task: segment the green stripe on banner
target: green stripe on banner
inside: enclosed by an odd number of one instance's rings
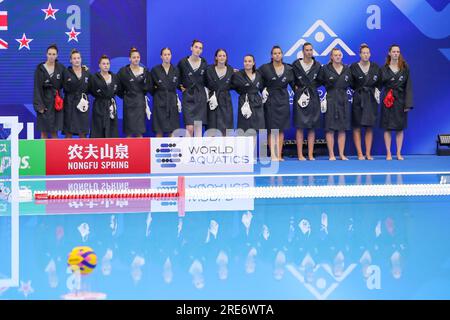
[[[46,175],[46,153],[45,140],[20,140],[19,143],[20,167],[19,175],[25,175],[42,176]]]
[[[42,176],[46,175],[46,163],[45,140],[19,140],[19,147],[20,165],[19,174],[23,176],[28,175]],[[10,140],[1,141],[0,148],[1,177],[2,176],[7,178],[11,176],[10,165]]]

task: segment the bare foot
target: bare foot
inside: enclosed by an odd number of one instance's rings
[[[277,160],[281,161],[285,161],[285,159],[284,158],[280,158]]]
[[[301,161],[306,161],[306,158],[304,156],[300,156],[298,159]]]
[[[335,156],[333,156],[331,157],[330,155],[329,160],[331,161],[335,161],[336,160]]]
[[[366,159],[369,160],[374,160],[374,158],[370,155],[366,155]]]
[[[399,160],[404,160],[404,158],[400,155],[398,153],[397,158]]]
[[[317,160],[313,157],[311,155],[308,159],[311,161]]]
[[[271,158],[271,162],[272,161],[278,162],[279,161],[278,158]]]
[[[358,160],[365,160],[366,158],[365,157],[361,155],[362,156],[358,156]]]
[[[343,155],[339,157],[341,158],[339,159],[344,160],[349,160],[345,155]]]
[[[386,160],[390,160],[388,161],[392,160],[392,156],[391,155],[387,155],[386,158]]]

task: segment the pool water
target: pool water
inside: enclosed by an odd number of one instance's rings
[[[94,297],[112,299],[450,299],[450,196],[419,196],[315,198],[208,198],[208,187],[233,185],[264,186],[387,184],[447,184],[446,176],[431,175],[381,176],[247,177],[200,178],[186,182],[187,187],[204,188],[204,197],[189,199],[181,212],[178,200],[129,200],[65,201],[40,203],[20,202],[19,287],[0,287],[0,299],[56,299]],[[20,186],[35,189],[132,188],[138,186],[164,184],[164,177],[156,181],[122,180],[22,181]],[[11,203],[3,199],[3,211],[0,215],[0,280],[11,276],[11,238],[12,234]],[[67,268],[67,254],[76,246],[89,246],[96,252],[97,264],[91,274],[79,276]]]

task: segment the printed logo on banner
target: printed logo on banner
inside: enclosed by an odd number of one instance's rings
[[[330,53],[333,48],[340,46],[348,55],[352,56],[356,55],[342,39],[338,38],[337,34],[322,20],[320,19],[315,22],[291,48],[286,52],[285,56],[292,56],[297,50],[297,58],[303,58],[303,53],[301,49],[302,45],[307,42],[313,43],[314,41],[306,39],[313,35],[315,42],[320,43],[324,41],[326,37],[324,32],[334,39],[323,52],[319,54],[318,52],[314,50],[314,55],[319,56],[326,56]],[[323,31],[319,30],[322,29]]]
[[[178,165],[176,164],[181,162],[182,156],[181,150],[176,143],[159,143],[159,147],[157,147],[155,151],[156,162],[160,165],[161,168],[174,168]]]
[[[253,139],[250,137],[204,137],[202,138],[152,138],[152,144],[151,151],[153,156],[151,157],[152,165],[152,173],[187,173],[192,172],[196,173],[205,172],[253,172]]]

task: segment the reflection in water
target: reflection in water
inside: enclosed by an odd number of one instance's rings
[[[216,262],[218,266],[218,275],[220,280],[226,280],[228,277],[228,255],[222,250],[221,250],[218,255],[216,261]]]
[[[368,270],[368,268],[372,263],[372,258],[369,251],[367,250],[365,250],[359,261],[360,261],[361,266],[362,270],[362,275],[363,273],[364,278],[368,278],[370,274]]]
[[[399,252],[400,251],[395,251],[392,255],[390,259],[391,263],[391,272],[393,276],[395,279],[399,279],[400,278],[402,274],[401,261],[401,256]]]
[[[192,276],[192,282],[197,289],[201,289],[205,286],[205,282],[203,274],[203,267],[202,263],[199,260],[195,259],[189,269],[189,272]]]
[[[219,231],[219,225],[215,220],[211,220],[210,223],[207,233],[207,236],[205,241],[207,244],[210,240],[210,239],[211,234],[214,238],[215,239],[217,239],[218,229]]]
[[[278,252],[275,259],[275,265],[273,275],[274,273],[274,277],[276,280],[280,280],[283,278],[284,274],[285,267],[286,261],[286,257],[283,251],[278,251]]]
[[[18,291],[22,293],[25,298],[26,298],[35,291],[31,284],[32,281],[30,280],[28,281],[20,281],[20,286],[18,290]]]
[[[262,234],[263,238],[267,241],[268,240],[270,236],[270,232],[268,226],[264,224],[263,227]]]
[[[164,282],[168,284],[172,282],[173,278],[172,264],[170,258],[168,257],[165,262],[163,266],[163,276]]]
[[[245,265],[245,270],[247,274],[255,273],[256,265],[255,257],[257,256],[257,252],[256,248],[252,247],[248,253]]]
[[[152,220],[152,215],[150,211],[147,215],[146,222],[146,237],[149,237],[151,230],[150,232],[150,228],[153,218]]]
[[[342,277],[342,276],[344,272],[344,259],[345,261],[344,255],[341,250],[340,250],[334,259],[334,270],[333,268],[334,276],[337,277]]]
[[[311,232],[311,226],[309,221],[305,219],[302,219],[299,223],[299,227],[303,234],[309,236]]]
[[[112,231],[112,235],[114,236],[116,234],[118,226],[118,222],[115,215],[112,215],[111,218],[110,227]]]
[[[242,215],[242,220],[241,220],[245,227],[247,236],[249,235],[250,228],[252,219],[253,219],[253,215],[251,211],[248,211]]]
[[[83,242],[86,242],[88,239],[89,233],[90,235],[89,224],[87,223],[83,223],[78,226],[78,230],[81,236]]]
[[[177,204],[157,202],[146,203],[147,211],[126,214],[109,211],[103,214],[44,215],[22,215],[21,220],[21,260],[20,286],[12,290],[0,286],[1,298],[74,298],[85,292],[105,291],[111,299],[132,298],[174,299],[197,298],[273,299],[278,298],[295,299],[314,298],[318,299],[365,298],[412,298],[439,274],[436,270],[447,260],[450,249],[450,238],[446,227],[450,221],[447,211],[449,196],[437,197],[418,197],[282,199],[243,199],[243,207],[252,209],[236,210],[241,200],[231,199],[206,199],[186,206],[196,210],[187,210],[184,217],[178,217]],[[66,257],[71,248],[82,244],[90,246],[102,257],[100,266],[90,275],[82,277],[66,272]],[[330,183],[384,183],[387,177],[346,177],[272,178],[274,184],[287,186],[301,182],[319,185]],[[8,242],[10,218],[0,214],[0,245],[2,249]],[[0,261],[0,280],[9,276],[10,259]],[[450,289],[443,285],[435,294],[436,298],[449,297]],[[49,204],[30,204],[21,207],[25,210],[46,208]],[[390,182],[408,182],[406,178],[392,176]],[[433,297],[434,283],[428,293]],[[261,180],[255,179],[255,185],[261,184]],[[441,280],[450,280],[445,274]],[[432,230],[425,235],[423,230]]]
[[[113,252],[112,250],[108,248],[106,251],[106,252],[102,259],[101,266],[102,274],[106,276],[110,275],[112,270],[111,259],[112,261],[113,256]]]
[[[141,280],[142,276],[142,267],[143,267],[145,263],[145,259],[143,257],[136,255],[131,264],[131,275],[133,280],[135,284],[139,282]]]
[[[56,270],[56,265],[54,260],[52,258],[46,267],[45,270],[45,271],[48,275],[48,282],[50,287],[52,288],[56,288],[58,285],[58,278]]]

